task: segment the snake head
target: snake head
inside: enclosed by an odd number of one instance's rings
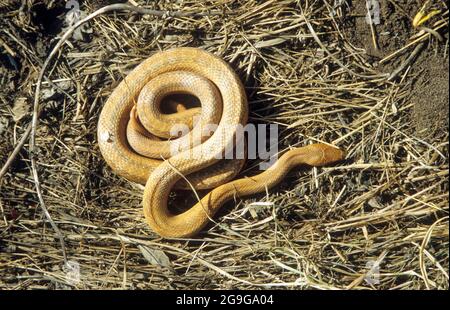
[[[304,159],[305,163],[311,166],[322,166],[327,165],[343,160],[346,156],[346,152],[338,148],[324,144],[318,143],[319,144],[314,144],[306,146],[305,150],[307,154]]]

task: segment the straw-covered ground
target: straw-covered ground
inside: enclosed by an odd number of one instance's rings
[[[4,166],[31,122],[38,75],[49,53],[67,29],[66,17],[68,13],[63,1],[4,1],[0,2],[0,166],[6,173],[0,178],[0,288],[14,289],[55,288],[93,289],[108,288],[182,289],[281,288],[308,289],[448,289],[449,248],[448,199],[448,9],[444,1],[406,1],[380,0],[379,22],[372,25],[366,18],[367,9],[364,1],[225,0],[197,1],[129,1],[150,9],[206,13],[204,17],[162,17],[126,12],[113,12],[96,17],[76,31],[60,49],[46,70],[39,96],[40,115],[36,130],[34,151],[27,139],[10,166]],[[142,187],[115,175],[102,158],[97,144],[96,129],[100,110],[113,89],[132,68],[157,51],[181,46],[200,47],[222,57],[237,71],[245,86],[249,101],[251,123],[275,123],[279,125],[279,151],[320,141],[334,144],[348,151],[347,160],[330,167],[294,169],[280,186],[260,195],[228,203],[201,234],[192,239],[166,240],[153,233],[144,221],[141,205]],[[80,1],[80,10],[87,15],[106,5],[107,1]],[[195,195],[177,192],[173,204],[186,207],[195,202]],[[241,176],[259,173],[256,161],[249,161]],[[37,178],[49,216],[45,216],[36,191]],[[422,7],[424,17],[415,28],[412,21]],[[32,174],[31,161],[35,158],[37,177]],[[372,9],[371,21],[377,22],[376,10]]]

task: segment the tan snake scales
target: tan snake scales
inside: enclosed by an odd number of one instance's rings
[[[271,168],[255,176],[231,181],[243,166],[244,160],[217,159],[224,151],[227,145],[234,143],[236,132],[233,128],[247,122],[248,106],[245,92],[240,80],[228,64],[218,57],[201,49],[191,48],[177,48],[155,54],[136,67],[114,90],[108,99],[100,115],[98,126],[98,139],[101,152],[106,161],[116,173],[132,181],[145,184],[143,207],[146,220],[153,230],[164,237],[189,237],[199,232],[222,205],[231,198],[254,194],[265,190],[279,183],[290,169],[301,164],[320,166],[341,160],[345,156],[343,151],[325,144],[315,144],[293,149],[283,154]],[[184,175],[196,189],[213,189],[191,208],[180,214],[172,214],[167,207],[169,194],[173,188],[186,189],[190,187],[183,178]],[[166,114],[160,112],[160,106],[166,96],[178,93],[188,93],[198,97],[202,107],[184,110],[182,106],[177,108],[178,113]],[[217,123],[217,128],[212,135],[207,136],[190,150],[186,150],[172,156],[170,150],[192,142],[196,132],[208,123]],[[179,137],[170,132],[173,125],[179,123],[186,123],[192,130],[186,135]],[[200,115],[200,120],[195,123],[191,121],[194,115]]]

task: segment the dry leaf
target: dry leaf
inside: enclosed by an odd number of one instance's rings
[[[26,98],[24,97],[18,97],[15,101],[12,109],[13,119],[16,123],[21,120],[24,116],[28,114],[29,110],[29,106]]]
[[[166,254],[163,251],[149,248],[149,247],[138,245],[139,250],[140,250],[144,257],[150,264],[154,265],[158,265],[163,267],[172,268],[170,260]]]

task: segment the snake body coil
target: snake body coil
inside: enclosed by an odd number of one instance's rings
[[[239,79],[229,65],[219,58],[201,49],[189,48],[177,48],[155,54],[136,67],[119,85],[113,92],[107,101],[100,115],[98,127],[98,137],[100,149],[106,161],[116,173],[132,181],[145,184],[143,203],[145,218],[154,231],[165,237],[185,237],[195,235],[209,222],[209,218],[228,200],[236,195],[242,196],[260,192],[277,184],[292,167],[302,164],[318,166],[328,164],[342,159],[345,155],[339,149],[322,144],[316,144],[288,151],[268,170],[256,176],[229,182],[240,170],[245,161],[237,159],[221,159],[226,149],[235,142],[237,125],[243,125],[247,122],[248,109],[245,91]],[[196,189],[207,189],[214,188],[193,207],[181,214],[172,214],[168,209],[168,197],[172,189],[177,188],[185,189],[190,187],[183,177],[184,175]],[[160,106],[166,96],[179,93],[186,93],[196,96],[201,101],[201,109],[197,108],[185,110],[181,107],[173,114],[162,114]],[[179,137],[172,132],[173,126],[182,122],[192,131]],[[203,128],[209,124],[216,124],[215,131],[210,135],[203,135]],[[197,122],[191,121],[194,115],[200,115]],[[182,147],[187,145],[192,148],[187,150]],[[173,150],[181,150],[173,156]],[[195,139],[196,135],[203,138]]]

